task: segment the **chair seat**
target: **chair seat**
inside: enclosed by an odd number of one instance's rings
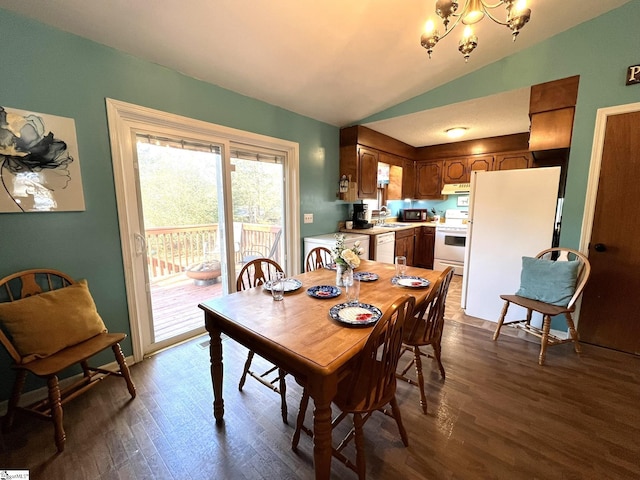
[[[500,295],[500,298],[514,304],[540,313],[544,315],[554,316],[574,311],[574,308],[569,308],[561,306],[552,305],[547,303],[515,295]]]
[[[30,362],[22,364],[14,364],[12,368],[26,370],[37,376],[44,377],[56,374],[61,371],[73,365],[86,360],[98,353],[118,343],[126,338],[125,333],[102,333],[80,343],[62,350],[48,357],[34,360]]]

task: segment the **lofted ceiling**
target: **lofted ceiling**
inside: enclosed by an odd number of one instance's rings
[[[436,46],[431,61],[419,42],[425,21],[430,16],[435,19],[434,0],[326,0],[319,2],[308,0],[46,0],[0,0],[0,7],[24,15],[55,27],[233,91],[336,126],[346,126],[464,75],[622,5],[630,0],[527,0],[532,12],[531,19],[514,44],[508,29],[485,18],[475,29],[480,43],[467,64],[456,48],[461,33],[455,31]],[[447,142],[433,137],[434,128],[418,128],[434,121],[448,125],[464,120],[468,126],[494,126],[491,130],[483,130],[484,137],[506,134],[515,124],[508,101],[522,102],[527,91],[514,92],[498,107],[499,96],[493,99],[491,111],[504,107],[500,122],[485,118],[471,118],[467,105],[461,104],[392,121],[377,122],[368,125],[414,146]],[[465,111],[466,119],[447,118]],[[501,6],[495,14],[505,16]],[[427,116],[427,122],[421,122],[421,115]]]

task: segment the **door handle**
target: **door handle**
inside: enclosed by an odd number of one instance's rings
[[[146,248],[146,244],[145,237],[142,235],[138,233],[134,233],[134,242],[135,252],[136,256],[140,256],[145,252]]]
[[[606,245],[605,245],[601,243],[598,243],[594,245],[594,250],[597,252],[605,252],[607,249]]]

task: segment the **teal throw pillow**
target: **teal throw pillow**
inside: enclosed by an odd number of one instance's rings
[[[575,292],[577,276],[580,262],[576,261],[555,261],[526,257],[522,257],[521,283],[516,295],[540,301],[554,305],[566,307]]]

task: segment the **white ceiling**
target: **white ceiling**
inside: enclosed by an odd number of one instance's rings
[[[514,44],[509,30],[485,18],[475,29],[480,44],[466,65],[456,47],[460,34],[455,31],[436,46],[431,61],[420,44],[420,37],[426,18],[434,18],[434,0],[234,0],[0,0],[1,7],[202,80],[336,126],[345,126],[432,89],[624,4],[630,0],[528,0],[533,16]],[[417,118],[405,118],[402,129],[389,122],[375,122],[394,132],[393,136],[409,144],[428,145],[434,142],[416,128],[407,128]],[[428,113],[444,125],[449,108]],[[494,124],[495,120],[479,119],[482,124]],[[489,136],[505,134],[495,129]],[[506,126],[513,124],[503,114]],[[496,13],[505,17],[501,6]],[[469,116],[463,120],[471,126]]]

